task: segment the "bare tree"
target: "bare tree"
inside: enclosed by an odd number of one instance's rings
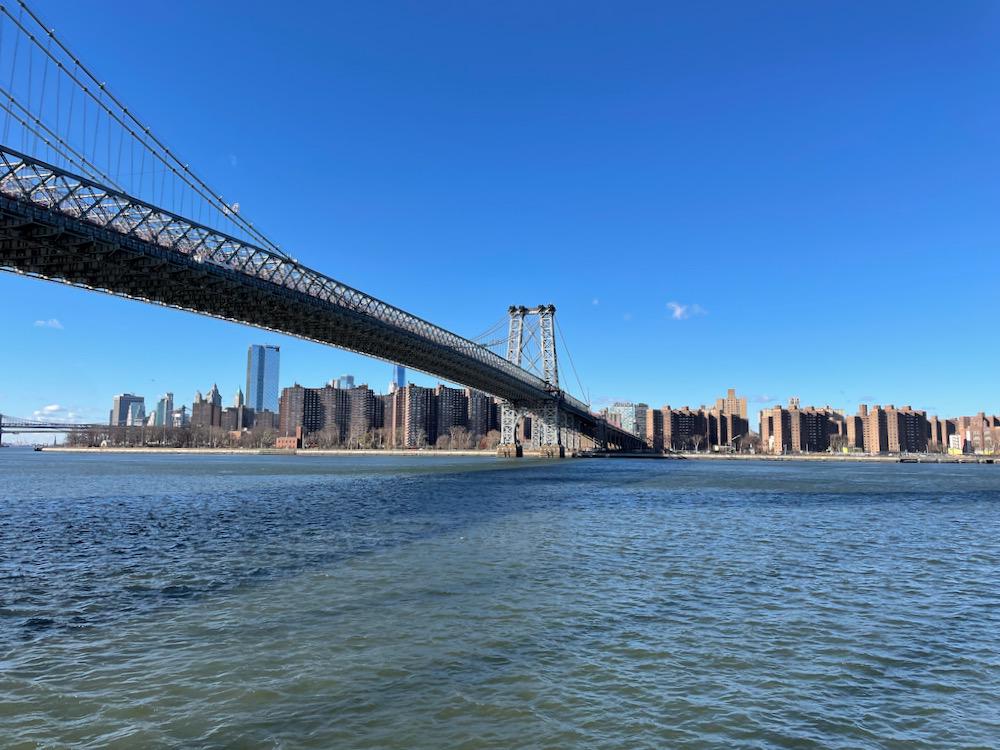
[[[830,447],[833,452],[843,452],[848,446],[848,439],[846,435],[838,434],[830,435]]]
[[[336,426],[332,427],[328,427],[316,433],[312,433],[308,436],[310,440],[310,444],[323,449],[331,449],[341,447],[341,438],[339,429]]]
[[[691,436],[691,442],[694,448],[695,452],[699,452],[699,447],[704,440],[704,436],[700,434],[695,434]]]
[[[450,447],[454,450],[466,450],[472,447],[473,444],[468,429],[462,426],[453,426],[450,431]]]
[[[483,443],[483,448],[490,450],[496,449],[500,442],[501,434],[498,430],[490,430],[484,438]]]

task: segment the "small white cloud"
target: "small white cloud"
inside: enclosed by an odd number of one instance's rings
[[[34,326],[41,328],[49,328],[63,330],[64,327],[58,319],[53,318],[46,320],[38,320],[34,321]]]
[[[593,298],[592,301],[592,305],[596,306],[599,305],[599,299],[597,298]]]
[[[707,310],[698,304],[694,303],[689,304],[685,304],[674,301],[667,302],[667,308],[670,310],[671,318],[675,320],[684,320],[694,316],[701,316],[707,314]]]
[[[75,421],[86,415],[77,407],[68,407],[58,404],[48,404],[32,412],[32,416],[41,421],[54,421],[58,422],[69,421]]]

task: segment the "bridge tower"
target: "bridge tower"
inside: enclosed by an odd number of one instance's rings
[[[531,444],[539,455],[546,457],[563,457],[565,453],[561,438],[559,400],[560,394],[555,336],[555,305],[541,305],[536,307],[512,306],[508,310],[509,318],[506,360],[519,367],[537,370],[551,396],[543,401],[524,403],[505,401],[501,402],[501,438],[497,455],[508,457],[523,456],[524,447],[519,440],[518,427],[526,415],[531,415]]]

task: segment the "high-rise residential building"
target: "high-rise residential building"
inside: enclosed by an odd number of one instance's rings
[[[283,389],[280,401],[279,435],[290,438],[300,431],[309,444],[311,436],[318,436],[316,442],[334,444],[360,445],[376,444],[388,447],[414,447],[433,446],[440,436],[451,436],[453,428],[466,428],[472,436],[483,437],[491,430],[498,428],[498,414],[495,400],[483,393],[469,389],[456,389],[440,385],[433,389],[410,384],[389,394],[377,396],[364,384],[348,389],[328,385],[321,388],[307,388],[297,384]],[[261,414],[255,413],[255,429],[260,427]]]
[[[856,415],[846,416],[845,421],[846,447],[851,451],[862,451],[865,447],[864,439],[868,414],[868,409],[866,405],[861,405]]]
[[[831,438],[835,435],[847,435],[848,424],[842,413],[828,406],[822,407],[801,407],[799,399],[792,397],[787,407],[778,406],[762,410],[760,414],[760,435],[764,452],[777,454],[827,451],[831,446]]]
[[[870,408],[862,404],[857,415],[863,419],[863,436],[864,450],[870,454],[912,452],[926,452],[930,432],[930,424],[927,419],[926,412],[906,406],[898,409],[891,404],[884,407],[878,404]]]
[[[749,432],[746,420],[739,415],[737,405],[731,413],[725,406],[719,407],[720,400],[715,408],[707,408],[703,405],[696,409],[685,406],[679,409],[666,405],[658,409],[643,409],[643,429],[638,433],[654,451],[692,449],[712,451],[726,451],[736,449],[736,440]]]
[[[928,421],[929,432],[928,441],[928,451],[934,451],[943,452],[947,450],[950,444],[950,437],[955,434],[956,424],[956,420],[940,419],[936,416],[931,416]]]
[[[443,385],[438,385],[434,392],[434,399],[436,408],[435,431],[435,439],[450,436],[453,428],[468,428],[468,398],[464,389],[449,388]]]
[[[409,384],[397,389],[396,394],[402,394],[401,405],[401,413],[397,413],[396,417],[401,427],[402,444],[406,447],[422,447],[426,445],[434,445],[437,439],[437,414],[434,389]]]
[[[634,405],[634,419],[635,425],[634,434],[645,441],[646,438],[647,416],[649,412],[649,408],[648,404],[642,403],[638,403]]]
[[[359,441],[366,435],[381,427],[381,405],[366,384],[348,389],[335,387],[329,384],[321,388],[308,388],[296,384],[283,390],[280,401],[279,431],[282,436],[289,437],[295,435],[300,428],[303,435],[322,433],[324,440],[331,444]]]
[[[724,398],[717,399],[716,404],[716,409],[723,413],[735,415],[744,420],[748,420],[747,407],[747,401],[746,397],[736,397],[735,389],[729,388]]]
[[[468,417],[467,424],[469,432],[474,436],[484,437],[492,430],[499,428],[498,419],[498,410],[496,400],[483,392],[468,388],[465,391],[468,407]]]
[[[664,449],[681,450],[692,448],[700,450],[707,448],[708,429],[707,420],[703,409],[695,410],[685,406],[677,410],[665,404],[661,409],[663,425]]]
[[[666,447],[664,428],[664,411],[661,409],[649,409],[647,412],[646,421],[645,438],[647,446],[658,452],[664,451]]]
[[[169,392],[158,400],[154,413],[154,426],[169,426],[170,419],[170,415],[174,408],[173,403],[173,394]]]
[[[279,405],[279,375],[280,347],[271,345],[251,345],[248,350],[246,381],[246,394],[247,406],[257,412],[266,410],[277,413]]]
[[[114,395],[113,404],[109,417],[109,425],[123,427],[143,424],[145,420],[145,408],[144,397],[126,393]]]

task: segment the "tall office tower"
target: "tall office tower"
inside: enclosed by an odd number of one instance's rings
[[[113,405],[108,423],[112,426],[123,426],[137,424],[141,424],[145,417],[144,397],[126,393],[117,395],[113,398]]]
[[[355,387],[355,379],[353,375],[349,374],[343,374],[337,381],[337,387],[343,389],[351,389]]]
[[[173,400],[173,394],[170,391],[158,400],[154,414],[154,422],[155,426],[170,426],[170,417],[171,413],[174,409]]]
[[[141,426],[145,424],[146,419],[144,401],[132,401],[129,405],[126,421],[126,426]]]
[[[406,386],[406,374],[405,367],[398,364],[394,364],[392,372],[392,377],[389,388],[390,393],[403,388]]]
[[[257,411],[265,410],[277,413],[278,409],[279,393],[278,388],[280,347],[269,345],[251,345],[248,351],[246,385],[247,406]]]

